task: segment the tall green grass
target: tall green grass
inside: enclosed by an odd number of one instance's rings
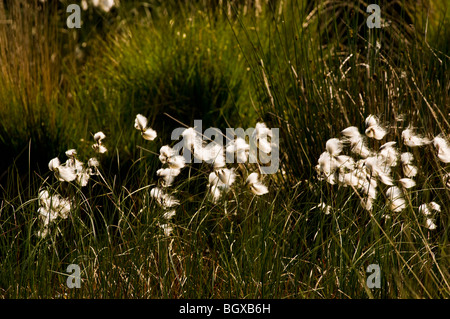
[[[410,207],[389,219],[381,218],[389,210],[381,198],[371,214],[361,208],[354,192],[318,181],[314,168],[327,140],[351,124],[363,129],[365,116],[375,113],[393,126],[388,138],[399,142],[402,129],[412,122],[424,134],[449,133],[448,112],[448,14],[438,12],[439,2],[432,2],[429,19],[419,6],[413,13],[407,3],[398,2],[395,10],[381,2],[382,16],[392,20],[393,26],[374,31],[366,28],[363,2],[305,2],[293,0],[261,2],[261,10],[245,1],[212,6],[209,2],[148,4],[139,2],[122,4],[112,15],[84,16],[86,24],[79,33],[65,30],[58,7],[43,7],[51,18],[37,41],[26,26],[21,34],[32,42],[0,53],[3,78],[0,82],[2,148],[17,160],[5,162],[1,180],[0,225],[0,297],[9,298],[448,298],[450,294],[449,257],[449,192],[441,182],[448,167],[439,162],[429,149],[414,152],[420,166],[417,190],[409,192]],[[181,202],[172,223],[172,236],[165,236],[159,225],[164,223],[163,211],[148,195],[157,182],[155,171],[162,166],[154,152],[170,141],[170,130],[183,124],[190,126],[196,118],[204,119],[204,126],[248,128],[261,119],[270,127],[280,127],[281,172],[265,179],[271,193],[254,197],[241,179],[227,198],[215,204],[205,200],[208,168],[205,164],[186,167],[173,188]],[[91,155],[92,133],[105,131],[108,151],[101,159],[100,176],[94,176],[86,187],[57,182],[46,166],[50,159],[76,147],[83,162]],[[38,192],[41,187],[75,198],[70,218],[56,222],[47,238],[37,238]],[[436,231],[428,231],[416,209],[422,202],[436,200],[443,204]],[[159,135],[155,142],[144,141],[132,125],[137,113],[145,114]],[[68,264],[78,264],[81,269],[81,288],[69,289],[66,284]],[[377,263],[381,269],[381,289],[368,289],[366,267]],[[14,45],[11,40],[19,37],[9,25],[0,25],[1,48]],[[315,207],[322,201],[332,207],[330,215]],[[30,18],[15,16],[17,21],[36,23],[29,10]],[[75,59],[76,44],[85,54],[82,60]],[[36,53],[26,51],[36,47],[34,40],[45,48]],[[403,17],[407,14],[415,26],[412,30]],[[0,7],[3,18],[12,13]],[[50,62],[55,51],[59,63]],[[15,51],[16,61],[7,55]]]
[[[241,22],[242,35],[241,43],[249,44],[252,50],[245,56],[250,63],[261,95],[259,113],[285,134],[285,158],[291,176],[300,177],[305,173],[309,176],[315,163],[311,158],[318,158],[325,141],[348,126],[355,125],[362,129],[366,117],[370,114],[377,114],[396,128],[395,133],[401,133],[401,128],[410,123],[433,135],[449,131],[448,112],[448,91],[444,83],[448,83],[448,50],[442,39],[447,37],[448,32],[441,27],[431,28],[439,21],[440,25],[447,23],[446,12],[433,11],[428,17],[435,15],[435,19],[428,23],[428,30],[416,28],[427,23],[424,9],[404,5],[405,9],[415,10],[411,17],[423,17],[420,21],[415,20],[416,29],[406,24],[395,15],[403,16],[404,11],[392,11],[392,6],[386,6],[386,11],[382,11],[382,18],[386,21],[391,21],[391,26],[379,29],[366,28],[365,19],[368,15],[360,8],[363,4],[357,1],[349,2],[317,2],[318,6],[308,13],[301,1],[293,1],[286,4],[286,9],[280,14],[277,8],[268,9],[268,14],[271,18],[264,31],[255,33],[253,28]],[[331,21],[322,23],[321,9]],[[324,23],[332,30],[324,29]],[[411,38],[406,37],[402,34],[409,34]],[[437,85],[430,85],[435,80]],[[429,43],[436,45],[434,49]]]

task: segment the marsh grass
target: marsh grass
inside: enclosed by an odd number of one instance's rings
[[[395,37],[388,37],[390,29],[368,30],[364,23],[365,12],[330,9],[329,28],[325,30],[305,4],[296,0],[264,3],[258,13],[245,1],[212,8],[205,2],[183,4],[171,3],[149,8],[141,3],[122,5],[113,17],[102,15],[102,26],[93,22],[100,36],[84,32],[78,40],[86,42],[83,61],[77,60],[63,50],[81,44],[64,39],[56,8],[38,41],[26,32],[12,33],[9,25],[0,25],[1,48],[14,45],[9,39],[24,36],[22,48],[0,51],[2,74],[8,75],[0,78],[2,147],[13,155],[16,161],[6,162],[1,184],[0,223],[0,296],[6,298],[449,298],[449,193],[442,180],[448,169],[428,148],[413,151],[420,173],[416,180],[419,186],[407,192],[408,208],[386,220],[382,216],[390,212],[382,197],[370,213],[361,208],[355,192],[319,181],[313,168],[327,141],[351,124],[362,130],[366,116],[376,114],[391,125],[390,138],[400,142],[402,130],[412,122],[422,134],[449,133],[448,112],[448,14],[432,16],[425,34],[426,16],[418,11],[408,16],[418,20],[407,42],[395,31]],[[188,165],[171,188],[181,202],[170,224],[174,228],[170,236],[163,235],[164,211],[150,196],[150,190],[157,185],[158,149],[169,142],[170,131],[182,123],[189,127],[197,116],[213,127],[249,127],[261,119],[270,127],[280,127],[282,171],[265,179],[270,191],[261,197],[251,194],[240,177],[232,192],[215,204],[205,199],[209,169],[205,164]],[[108,151],[101,159],[100,175],[92,177],[86,187],[58,182],[47,168],[48,160],[76,147],[83,161],[89,157],[93,132],[104,130]],[[38,191],[42,186],[74,199],[70,217],[56,222],[47,238],[37,237]],[[443,205],[434,232],[424,228],[417,206],[434,199]],[[159,136],[153,141],[145,141],[133,127],[135,114],[144,113]],[[82,280],[80,289],[69,289],[66,284],[68,264],[79,264]],[[368,289],[366,267],[377,263],[381,269],[381,289]],[[28,50],[37,46],[25,44],[28,37],[44,47],[36,54]],[[401,17],[393,20],[397,31],[407,27]],[[329,215],[316,206],[322,202],[331,206]],[[51,52],[65,52],[63,56],[56,55],[59,63],[51,63]]]

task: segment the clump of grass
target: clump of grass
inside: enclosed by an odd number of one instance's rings
[[[46,165],[47,156],[66,149],[73,141],[73,136],[87,136],[86,118],[90,113],[72,103],[75,94],[70,84],[71,80],[80,73],[80,49],[83,41],[89,42],[86,36],[82,37],[77,29],[68,29],[66,24],[67,6],[65,2],[57,1],[31,1],[15,0],[0,3],[0,67],[2,74],[0,81],[0,98],[1,102],[0,115],[2,119],[0,126],[0,150],[12,154],[16,165],[39,170]],[[12,162],[2,160],[1,169],[5,171]],[[84,30],[89,29],[91,23],[83,15]],[[21,154],[29,152],[33,153],[33,162]]]
[[[60,129],[64,121],[62,114],[57,109],[51,107],[59,96],[59,90],[53,89],[59,85],[61,70],[59,47],[61,38],[58,32],[58,23],[55,12],[56,6],[40,7],[37,2],[21,1],[14,1],[5,6],[5,3],[0,4],[0,41],[1,45],[0,54],[0,66],[2,73],[0,81],[0,98],[2,106],[0,110],[1,123],[0,128],[0,145],[2,152],[17,154],[24,149],[28,148],[29,140],[33,140],[32,146],[35,150],[35,142],[41,144],[41,148],[47,147],[45,139],[57,140],[56,132]],[[2,169],[8,168],[2,165]]]
[[[403,123],[410,121],[429,136],[436,136],[440,132],[447,134],[449,128],[446,116],[448,93],[442,91],[442,83],[448,83],[448,77],[439,72],[448,67],[448,53],[439,41],[433,43],[441,49],[429,47],[422,36],[413,32],[412,39],[407,40],[396,34],[392,41],[402,43],[400,51],[388,51],[384,37],[391,29],[370,30],[360,23],[361,16],[331,16],[329,25],[338,25],[340,34],[333,28],[327,29],[328,34],[322,33],[321,24],[316,28],[305,28],[302,24],[311,18],[300,4],[287,2],[282,10],[267,10],[273,19],[254,34],[248,25],[241,23],[245,37],[239,37],[239,41],[250,44],[254,51],[247,51],[246,59],[250,62],[255,81],[259,89],[259,113],[271,126],[282,128],[282,160],[286,173],[282,176],[293,184],[311,189],[311,198],[317,198],[310,206],[313,212],[324,210],[327,217],[335,219],[344,218],[346,212],[352,216],[360,216],[351,195],[352,191],[337,190],[332,187],[322,187],[313,178],[315,162],[311,160],[311,154],[317,153],[314,158],[319,158],[317,145],[325,145],[329,138],[354,123],[362,123],[371,114],[384,115],[384,121],[393,122],[392,131],[400,142],[399,132],[404,128]],[[381,236],[395,252],[394,258],[401,266],[406,262],[399,252],[404,246],[392,238],[403,235],[398,225],[410,227],[419,235],[405,235],[410,239],[421,244],[413,244],[406,249],[421,262],[420,249],[429,249],[435,242],[436,247],[447,247],[448,223],[444,212],[439,234],[429,244],[422,229],[424,220],[409,208],[404,224],[401,218],[394,220],[393,224],[381,222],[378,218],[389,214],[389,205],[373,207],[366,199],[362,203],[372,210],[374,218],[362,219],[358,218],[355,222],[356,229],[348,227],[357,233],[366,222],[375,226],[374,232],[381,232]],[[430,201],[435,197],[444,203],[448,202],[448,194],[441,187],[444,181],[445,169],[430,152],[427,157],[417,155],[417,159],[423,163],[424,179],[423,191],[413,191],[413,206],[417,208],[424,201]],[[346,173],[351,172],[352,159],[342,156],[339,166],[345,167]],[[380,127],[375,126],[368,132],[373,137],[385,134]],[[442,282],[447,286],[447,272],[443,270],[434,283]],[[446,269],[445,252],[436,263],[440,269]],[[437,72],[432,74],[421,68],[423,64],[433,65]],[[439,85],[433,89],[422,82],[424,76],[430,82],[437,81]],[[408,271],[414,275],[422,293],[426,290],[411,267]],[[406,27],[403,20],[393,21],[396,29]],[[321,159],[323,171],[333,156]],[[379,170],[378,178],[383,178],[388,185],[392,181]],[[337,260],[328,255],[332,250],[324,250],[325,260]],[[359,140],[352,147],[362,153],[364,144],[356,145]],[[333,182],[334,174],[325,174],[329,182]],[[404,278],[400,271],[390,278]],[[336,250],[342,253],[346,251],[345,246],[339,246]],[[392,195],[399,194],[395,188],[388,192]],[[367,186],[366,195],[372,188],[369,181]],[[439,34],[441,29],[435,28],[432,33]],[[263,33],[272,30],[270,38]],[[270,39],[267,45],[259,39]],[[419,9],[410,16],[420,15]],[[386,263],[385,267],[393,268],[392,264]],[[339,235],[339,244],[345,241]],[[339,2],[326,2],[331,6]],[[379,147],[378,141],[370,144]],[[410,181],[402,180],[407,187]],[[322,18],[321,12],[317,11],[316,15]],[[436,276],[431,271],[426,276]],[[423,24],[416,23],[416,29]],[[323,231],[317,235],[326,236]],[[344,210],[347,204],[350,211]]]
[[[163,19],[146,21],[136,24],[136,17],[130,16],[129,21],[124,20],[118,31],[109,33],[105,41],[100,41],[97,45],[107,48],[102,55],[94,58],[87,66],[84,77],[88,80],[77,88],[79,96],[78,103],[82,103],[87,99],[85,87],[89,87],[89,97],[92,101],[93,118],[103,121],[97,125],[105,128],[111,122],[126,130],[122,123],[132,122],[135,113],[141,113],[147,116],[151,125],[159,132],[170,132],[180,124],[169,120],[163,113],[176,114],[177,118],[187,118],[190,122],[199,117],[208,125],[220,128],[228,127],[227,122],[234,118],[247,125],[252,122],[252,109],[245,95],[245,69],[242,58],[238,51],[232,34],[227,29],[227,22],[222,19],[217,21],[208,16],[207,12],[199,11],[192,17],[167,13]],[[95,83],[90,82],[92,77],[96,78]],[[116,114],[120,114],[119,121]],[[165,30],[164,34],[159,30]],[[129,102],[132,101],[132,109]]]
[[[391,21],[393,26],[377,29],[370,29],[356,22],[361,16],[332,16],[329,25],[336,23],[342,32],[327,37],[327,43],[323,43],[321,29],[316,30],[313,26],[304,28],[302,23],[309,20],[303,6],[294,2],[285,2],[281,10],[268,10],[267,14],[273,17],[270,21],[260,22],[258,32],[254,32],[248,25],[242,23],[238,38],[244,48],[249,47],[253,50],[243,50],[250,64],[258,89],[259,113],[270,126],[282,128],[284,147],[284,163],[290,162],[287,176],[302,178],[303,174],[310,175],[315,164],[310,159],[311,154],[315,154],[314,158],[318,157],[316,145],[324,145],[328,137],[355,123],[362,123],[369,114],[383,114],[387,121],[408,121],[435,135],[438,130],[445,133],[449,130],[446,109],[448,94],[442,84],[448,82],[448,76],[442,73],[448,66],[448,55],[444,44],[436,39],[436,48],[428,47],[421,34],[414,33],[414,39],[408,42],[398,39],[398,50],[391,50],[386,47],[385,34],[397,28],[407,27],[404,21]],[[428,31],[434,35],[446,33],[443,29],[429,27]],[[441,83],[433,87],[425,85],[424,78],[431,82]],[[435,21],[446,21],[445,13]],[[412,17],[421,12],[417,7]],[[425,70],[424,65],[430,65]]]

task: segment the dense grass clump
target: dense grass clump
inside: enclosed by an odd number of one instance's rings
[[[450,296],[449,220],[450,194],[449,19],[445,1],[428,1],[419,6],[405,1],[380,1],[383,28],[368,29],[365,1],[228,1],[162,2],[122,1],[111,8],[94,7],[90,0],[82,11],[82,29],[66,28],[66,1],[0,1],[0,151],[4,154],[0,169],[0,298],[446,298]],[[194,132],[194,120],[201,120],[204,127],[259,129],[233,149],[217,147]],[[252,147],[268,155],[280,151],[280,167],[275,174],[261,175],[263,163],[250,161]],[[174,151],[180,139],[172,140],[171,133],[180,127],[193,142],[185,143],[199,162],[189,163]],[[81,266],[81,288],[68,288],[66,281],[70,263]],[[374,264],[381,268],[381,288],[367,287],[367,266]],[[245,157],[244,163],[220,163],[219,158],[229,152]],[[279,128],[280,140],[275,139],[271,128]]]

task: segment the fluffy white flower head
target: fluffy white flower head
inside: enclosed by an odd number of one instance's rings
[[[404,144],[410,147],[417,147],[427,145],[431,143],[430,139],[424,138],[414,133],[413,128],[409,127],[402,132],[402,137]]]
[[[433,144],[435,147],[437,151],[437,155],[440,161],[444,163],[450,163],[450,147],[448,143],[442,135],[437,135],[433,140]]]
[[[148,121],[146,117],[141,114],[137,114],[135,120],[134,127],[140,131],[142,136],[145,140],[150,140],[150,141],[154,140],[157,136],[157,135],[156,131],[151,128],[147,127],[148,123]]]
[[[175,169],[180,169],[184,167],[185,165],[185,159],[183,156],[179,155],[176,155],[169,158],[168,158],[167,162],[170,168]]]
[[[161,162],[161,163],[165,164],[169,158],[175,155],[175,150],[174,150],[169,146],[167,145],[165,145],[160,148],[160,152],[159,159]]]
[[[360,133],[357,127],[353,126],[349,127],[346,128],[340,132],[345,136],[349,138],[359,138],[361,134]]]
[[[243,163],[247,162],[248,158],[248,153],[250,149],[250,147],[243,138],[239,137],[236,139],[231,141],[227,144],[225,149],[227,154],[231,154],[232,157],[236,156],[236,159],[238,163]]]
[[[103,139],[107,138],[106,137],[106,135],[102,132],[101,131],[94,134],[94,139],[97,143],[101,144]]]
[[[372,115],[370,115],[365,119],[366,127],[365,133],[368,137],[373,138],[377,140],[381,140],[387,134],[387,130],[379,124],[379,120],[376,116]]]
[[[384,144],[380,147],[380,149],[378,155],[379,160],[382,164],[383,165],[391,167],[397,166],[399,157],[400,157],[398,149],[393,146],[397,143],[395,142],[389,142]]]
[[[163,186],[165,187],[169,187],[173,182],[176,176],[178,176],[180,173],[180,169],[164,168],[157,170],[157,175],[163,178]]]
[[[437,227],[437,225],[435,224],[433,219],[429,218],[427,218],[426,221],[425,227],[429,229],[430,230],[435,230]]]
[[[74,149],[70,149],[65,152],[65,153],[67,157],[72,158],[76,156],[77,154],[76,150]]]
[[[156,200],[158,204],[164,208],[170,208],[179,205],[179,201],[177,200],[172,196],[164,192],[161,188],[157,187],[154,187],[150,192],[150,196]]]
[[[235,169],[231,169],[223,168],[224,169],[219,169],[215,171],[216,175],[219,177],[220,181],[228,186],[231,186],[234,182],[236,178],[236,174],[234,170]]]
[[[331,156],[338,156],[342,151],[342,147],[343,149],[342,143],[339,139],[335,138],[330,138],[326,143],[326,149],[328,153],[330,153]]]
[[[247,177],[246,182],[250,187],[251,191],[256,195],[263,195],[267,193],[268,193],[268,188],[259,181],[259,177],[258,173],[254,172],[255,173],[252,173]]]
[[[107,148],[103,145],[97,143],[92,145],[93,150],[97,153],[103,154],[107,152]]]
[[[257,123],[253,132],[252,135],[253,140],[255,141],[258,147],[262,152],[267,154],[271,153],[272,149],[273,146],[271,142],[269,142],[268,137],[272,138],[273,134],[271,129],[267,128],[266,124],[262,122],[258,122],[260,123]]]
[[[51,160],[50,161],[48,165],[48,166],[51,171],[55,171],[61,164],[59,159],[60,158],[56,157]]]
[[[413,180],[409,178],[401,178],[399,181],[403,188],[408,189],[413,187],[416,186],[416,182]]]
[[[146,129],[148,120],[147,119],[146,117],[140,114],[137,114],[135,120],[135,122],[134,127],[139,130],[142,131]]]
[[[393,187],[388,188],[386,192],[388,198],[390,211],[391,210],[394,212],[399,212],[405,209],[406,207],[406,202],[403,196],[403,191],[402,193],[401,189],[396,186],[391,186]]]
[[[156,131],[151,128],[148,128],[141,132],[143,138],[146,140],[152,141],[153,140],[157,137],[157,135]]]

